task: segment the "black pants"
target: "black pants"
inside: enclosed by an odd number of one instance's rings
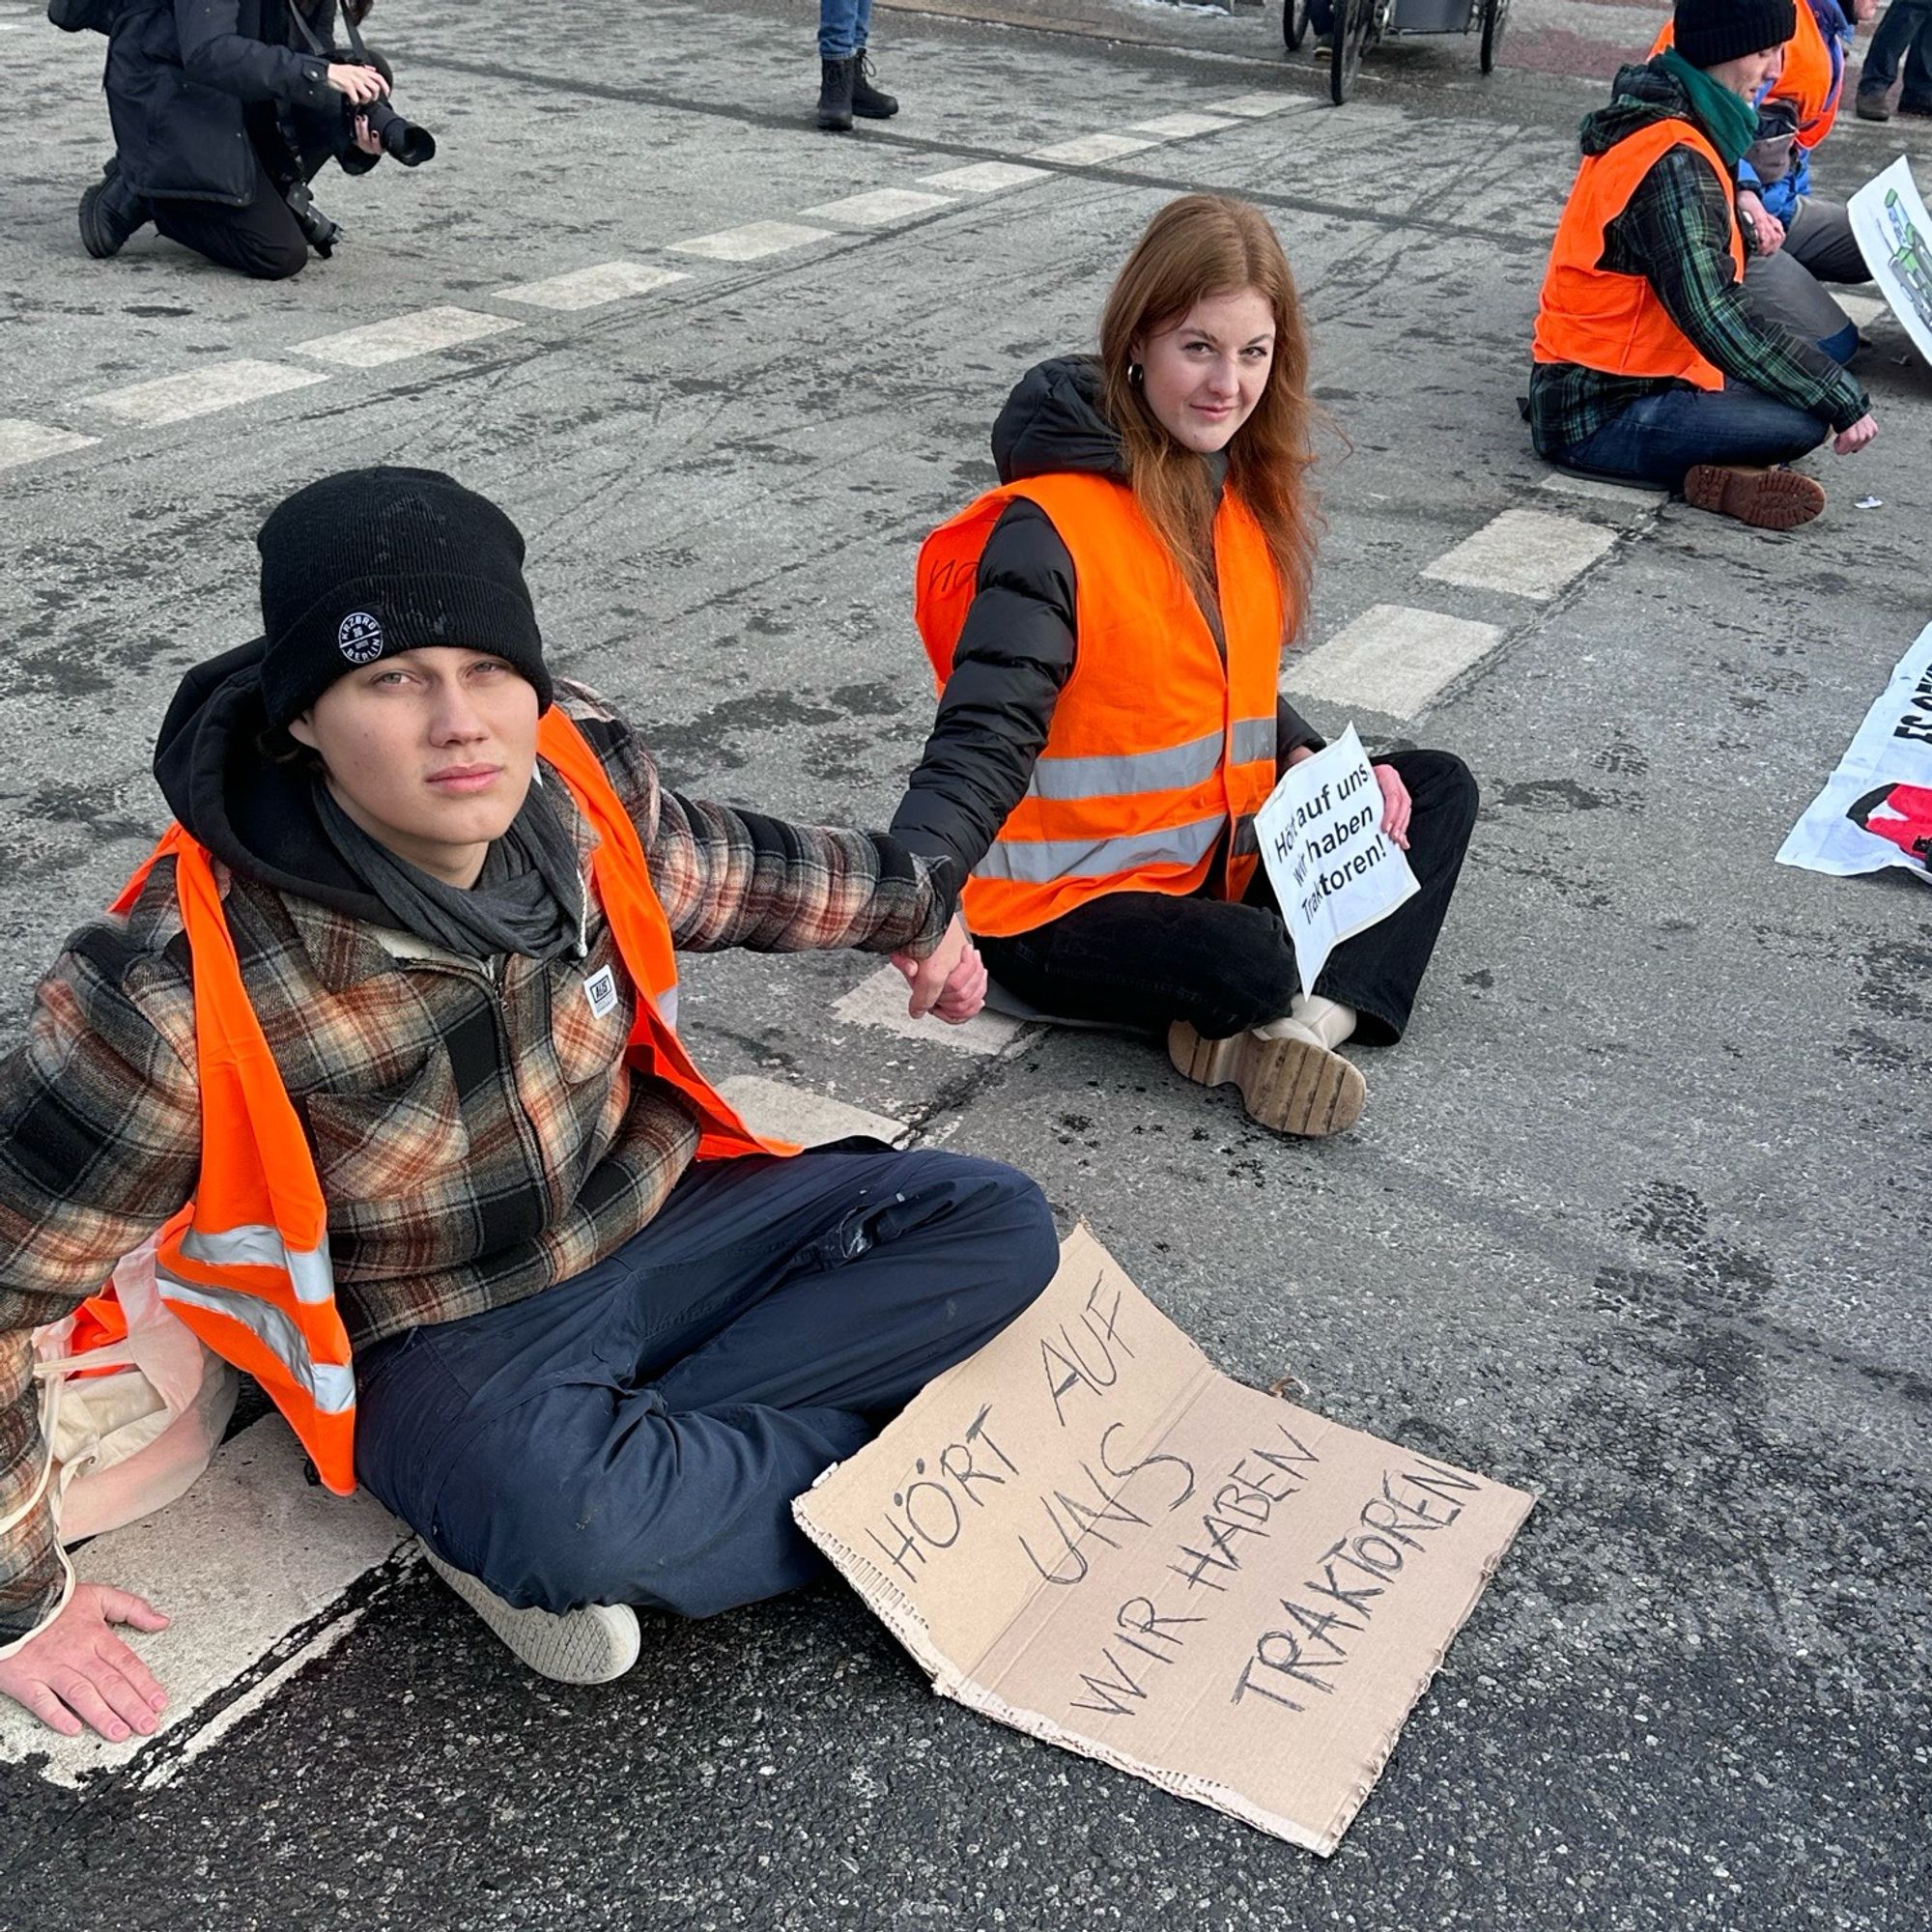
[[[287,279],[299,273],[308,263],[308,245],[296,217],[270,177],[258,150],[254,156],[254,188],[249,202],[239,207],[206,200],[157,196],[151,203],[157,232],[219,265],[258,279]]]
[[[1264,871],[1260,869],[1244,902],[1147,893],[1121,893],[1092,900],[1047,924],[1014,937],[977,941],[991,976],[1020,998],[1050,1014],[1156,1032],[1182,1018],[1207,1037],[1222,1038],[1286,1014],[1300,985],[1292,946]],[[1376,1045],[1400,1039],[1448,908],[1475,820],[1478,788],[1466,766],[1452,753],[1415,750],[1387,758],[1413,796],[1408,860],[1421,890],[1389,917],[1334,949],[1313,991],[1358,1010],[1357,1038]]]

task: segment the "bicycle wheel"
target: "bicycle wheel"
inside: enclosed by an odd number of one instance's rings
[[[1285,45],[1289,51],[1297,51],[1305,42],[1310,24],[1310,0],[1283,0],[1283,33]]]
[[[1486,76],[1493,71],[1506,26],[1510,0],[1483,0],[1481,21],[1480,71]]]
[[[1343,105],[1357,74],[1374,17],[1377,0],[1336,0],[1332,36],[1330,71],[1330,91],[1333,103]]]

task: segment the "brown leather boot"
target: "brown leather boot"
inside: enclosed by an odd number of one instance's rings
[[[1776,530],[1789,530],[1811,521],[1823,511],[1827,498],[1822,486],[1810,477],[1787,469],[1707,464],[1695,466],[1687,472],[1683,486],[1684,499],[1694,507],[1727,516],[1753,526]]]

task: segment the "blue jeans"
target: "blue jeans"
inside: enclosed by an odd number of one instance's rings
[[[821,59],[843,60],[867,47],[872,0],[820,0],[818,48]]]
[[[756,1157],[694,1165],[646,1227],[607,1260],[573,1279],[500,1309],[408,1331],[357,1353],[356,1471],[360,1482],[443,1558],[516,1604],[564,1611],[586,1603],[629,1603],[701,1617],[804,1584],[823,1567],[792,1520],[789,1504],[827,1465],[854,1454],[936,1374],[980,1349],[1040,1293],[1059,1263],[1052,1219],[1037,1185],[1011,1167],[949,1152],[848,1141],[785,1159]]]
[[[1932,109],[1932,5],[1926,0],[1893,0],[1873,35],[1863,59],[1858,92],[1875,94],[1887,91],[1897,77],[1902,55],[1905,72],[1902,101],[1916,108]]]
[[[1831,432],[1818,418],[1747,385],[1709,391],[1681,386],[1638,400],[1582,442],[1551,457],[1562,468],[1677,488],[1690,469],[1700,464],[1773,465],[1787,462],[1817,447]]]

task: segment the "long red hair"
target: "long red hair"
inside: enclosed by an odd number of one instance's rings
[[[1136,499],[1204,604],[1213,597],[1211,486],[1201,458],[1176,441],[1152,413],[1132,372],[1134,343],[1177,326],[1202,299],[1255,289],[1268,302],[1276,329],[1272,363],[1261,399],[1228,444],[1228,482],[1260,523],[1281,582],[1291,637],[1306,606],[1319,521],[1307,481],[1314,408],[1308,393],[1308,346],[1294,284],[1282,246],[1266,218],[1252,205],[1225,195],[1193,194],[1170,202],[1153,216],[1116,280],[1103,312],[1100,342],[1106,413],[1121,439]]]

